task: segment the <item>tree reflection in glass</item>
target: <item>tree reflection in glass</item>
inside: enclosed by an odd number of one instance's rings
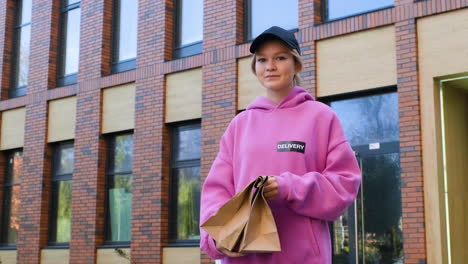
[[[57,215],[56,238],[55,242],[60,243],[65,243],[70,241],[71,221],[71,192],[72,180],[66,181],[60,181],[58,184],[58,194]]]
[[[177,225],[178,239],[185,240],[200,239],[199,230],[200,190],[201,183],[200,182],[200,167],[193,167],[191,168],[184,168],[178,169],[178,189],[177,220]]]
[[[173,141],[173,153],[171,183],[171,196],[170,239],[177,242],[195,243],[200,239],[199,230],[200,191],[201,185],[200,169],[201,151],[201,128],[199,123],[176,126]]]
[[[123,135],[118,135],[112,138],[113,143],[111,145],[112,148],[110,152],[111,156],[108,171],[109,182],[108,197],[108,222],[109,226],[106,240],[113,242],[127,242],[131,240],[131,227],[132,205],[132,184],[133,180],[132,173],[133,149],[133,134],[125,134]]]
[[[15,245],[17,241],[17,237],[19,226],[19,215],[20,199],[19,195],[20,189],[20,183],[22,172],[23,159],[21,151],[15,151],[7,156],[6,179],[4,183],[4,212],[2,225],[2,229],[4,232],[1,237],[1,244],[8,245]]]
[[[53,196],[52,207],[53,211],[51,215],[53,217],[51,221],[52,228],[50,238],[50,243],[67,243],[70,241],[71,223],[72,212],[71,208],[72,176],[74,168],[74,148],[72,143],[62,143],[57,145],[54,154],[54,162],[53,166],[54,172],[53,177],[52,196]]]
[[[390,142],[399,141],[399,133],[398,98],[396,93],[389,93],[380,95],[361,97],[353,99],[334,101],[330,105],[337,114],[342,125],[346,136],[352,146],[364,145],[377,142]]]

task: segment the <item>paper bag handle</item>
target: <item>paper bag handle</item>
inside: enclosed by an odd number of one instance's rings
[[[251,206],[256,199],[259,194],[259,193],[263,192],[263,188],[266,183],[268,180],[268,176],[262,177],[264,176],[259,176],[259,178],[255,181],[254,186],[256,189],[252,197],[251,202]]]

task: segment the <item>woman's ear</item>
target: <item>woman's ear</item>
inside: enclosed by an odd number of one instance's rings
[[[297,74],[301,72],[302,70],[302,65],[299,63],[295,61],[295,74]]]

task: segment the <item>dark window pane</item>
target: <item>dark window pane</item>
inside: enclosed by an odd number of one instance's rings
[[[27,25],[22,27],[18,29],[19,38],[18,40],[19,46],[17,51],[15,80],[16,82],[14,86],[19,87],[26,86],[28,81],[29,61],[30,39],[30,30],[31,26]]]
[[[333,223],[333,263],[337,264],[360,263],[375,263],[392,264],[403,263],[403,247],[402,224],[400,162],[398,153],[390,153],[388,154],[374,155],[361,158],[363,179],[358,198],[354,204],[350,206],[345,214]]]
[[[364,201],[362,202],[364,214],[361,221],[364,228],[361,238],[363,248],[366,259],[366,263],[385,263],[383,264],[403,263],[402,213],[401,202],[400,162],[398,152],[389,154],[369,157],[363,159],[363,166],[362,170],[363,174],[362,191],[364,195]]]
[[[66,243],[70,241],[71,221],[71,191],[72,183],[71,179],[66,181],[60,181],[56,182],[56,189],[55,198],[57,203],[55,224],[56,236],[53,241],[57,243]]]
[[[249,38],[253,39],[266,29],[272,26],[279,26],[288,30],[294,29],[298,28],[298,0],[251,0],[250,5],[251,5],[250,16],[250,24],[251,30]]]
[[[21,16],[18,22],[19,25],[24,24],[30,23],[31,21],[32,2],[32,0],[22,0],[20,4],[21,8]]]
[[[178,136],[178,151],[176,154],[176,160],[178,161],[183,160],[200,159],[201,155],[201,129],[198,127],[194,128],[186,129],[180,129]]]
[[[179,42],[179,46],[182,46],[196,42],[202,41],[203,37],[203,0],[180,0],[180,14]]]
[[[69,11],[65,14],[66,36],[63,48],[64,59],[63,66],[63,75],[67,75],[79,72],[78,71],[79,61],[79,55],[80,33],[80,8],[76,8]]]
[[[123,172],[131,172],[132,168],[133,152],[133,135],[124,135],[120,136],[116,136],[115,139],[114,163],[114,173]]]
[[[119,16],[117,29],[119,29],[118,36],[118,42],[115,46],[118,48],[118,52],[116,62],[118,62],[136,58],[137,54],[137,42],[138,10],[138,1],[132,0],[120,0]]]
[[[355,146],[360,145],[364,145],[372,143],[377,143],[399,141],[399,135],[398,98],[396,93],[390,93],[388,94],[371,96],[332,102],[331,106],[338,116],[342,124],[346,136],[351,145]]]
[[[360,0],[328,0],[328,18],[329,20],[348,16],[373,10],[385,7],[392,6],[394,2],[393,0],[368,0],[364,1]]]
[[[60,156],[59,164],[57,164],[57,167],[56,174],[60,175],[73,173],[74,163],[74,150],[73,146],[68,146],[60,149],[59,158]]]
[[[201,183],[200,176],[200,167],[193,167],[191,168],[184,168],[176,169],[177,185],[177,239],[184,240],[200,239],[199,230],[200,190]]]
[[[22,173],[22,169],[23,161],[22,152],[20,151],[15,151],[8,159],[7,170],[6,181],[5,183],[10,185],[19,183]]]
[[[130,241],[131,237],[131,225],[132,203],[132,175],[117,175],[111,178],[109,193],[109,218],[110,223],[108,239],[112,241]]]

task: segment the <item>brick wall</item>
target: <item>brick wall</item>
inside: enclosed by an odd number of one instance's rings
[[[163,150],[163,146],[167,147],[168,135],[164,122],[164,114],[165,80],[164,75],[158,74],[151,75],[141,71],[136,78],[135,126],[133,171],[134,175],[132,215],[133,219],[132,228],[131,256],[133,263],[162,263],[162,247],[168,242],[168,175],[164,173],[163,164],[167,166],[167,149]],[[138,45],[137,69],[143,69],[155,63],[161,63],[171,55],[167,49],[172,46],[162,40],[171,39],[167,34],[173,30],[166,27],[166,23],[172,24],[173,17],[170,11],[173,7],[173,1],[139,1]]]
[[[421,159],[422,155],[421,135],[420,112],[420,100],[418,86],[419,82],[418,77],[418,61],[416,27],[416,19],[409,19],[404,21],[399,22],[395,24],[396,34],[397,66],[398,87],[400,134],[400,143],[402,191],[402,205],[405,263],[426,263],[424,212],[424,203],[422,165]]]
[[[225,129],[232,118],[236,115],[237,105],[237,67],[235,57],[226,59],[216,56],[212,64],[203,65],[203,77],[202,120],[202,150],[201,169],[200,171],[203,182],[206,177],[219,149],[219,141]],[[215,50],[222,50],[236,43],[242,41],[243,34],[238,32],[241,26],[236,22],[239,17],[243,17],[243,5],[238,1],[222,0],[224,1],[204,0],[204,27],[203,50],[205,53]],[[201,258],[201,263],[215,263],[203,252]]]
[[[18,237],[18,243],[17,257],[18,263],[40,263],[40,250],[47,244],[48,214],[51,185],[51,166],[50,162],[51,150],[46,144],[47,134],[47,101],[35,95],[26,106],[26,117],[24,145],[23,152],[24,165],[20,194],[21,203],[20,208],[20,227]],[[45,92],[49,85],[49,52],[51,48],[52,30],[52,10],[57,7],[50,1],[33,1],[33,8],[31,30],[31,50],[29,67],[28,94],[40,94]]]

